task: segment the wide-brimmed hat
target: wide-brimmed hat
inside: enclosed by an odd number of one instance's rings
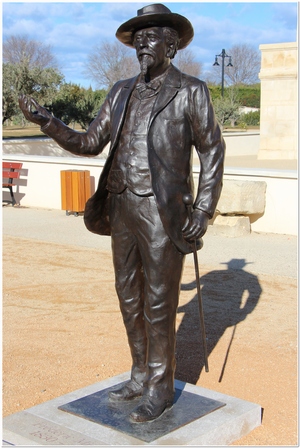
[[[175,29],[178,33],[180,41],[178,49],[183,49],[190,43],[193,38],[194,34],[193,28],[189,20],[179,14],[173,13],[163,4],[155,4],[146,6],[137,11],[137,16],[127,21],[119,27],[116,33],[116,37],[124,44],[133,48],[133,37],[135,32],[146,27],[169,27]]]

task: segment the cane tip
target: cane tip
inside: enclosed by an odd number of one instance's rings
[[[184,194],[183,197],[183,203],[186,205],[192,205],[193,201],[193,196],[190,194]]]

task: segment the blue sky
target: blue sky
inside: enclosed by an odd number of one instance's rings
[[[82,73],[87,59],[87,55],[95,44],[105,40],[116,41],[115,32],[122,23],[136,15],[136,10],[152,2],[70,2],[2,2],[3,32],[3,39],[11,35],[24,34],[51,46],[59,64],[60,69],[65,77],[65,81],[79,84],[84,87],[95,87],[91,81],[85,78]],[[202,63],[204,72],[210,70],[216,54],[220,54],[223,48],[227,51],[235,44],[249,44],[258,50],[260,44],[268,44],[288,42],[295,42],[297,38],[297,2],[168,2],[164,2],[174,12],[181,14],[188,18],[194,26],[195,36],[189,47],[193,52],[197,60]]]

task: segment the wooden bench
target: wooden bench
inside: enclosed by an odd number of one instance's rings
[[[3,200],[3,202],[10,203],[14,206],[17,203],[14,196],[13,187],[17,185],[14,183],[16,179],[19,179],[20,175],[20,171],[22,168],[23,163],[13,162],[2,162],[2,177],[3,179],[2,188],[7,188],[10,192],[11,200]]]

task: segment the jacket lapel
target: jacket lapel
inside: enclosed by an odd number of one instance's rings
[[[177,93],[181,85],[181,72],[172,65],[171,66],[169,72],[158,95],[152,111],[148,126],[149,129],[155,117],[174,97]],[[139,75],[130,79],[122,88],[119,99],[117,102],[116,111],[114,114],[114,122],[112,126],[113,130],[111,144],[111,150],[115,147],[118,137],[123,125],[127,106],[130,96],[139,77]]]
[[[169,71],[169,72],[165,80],[157,97],[157,99],[154,105],[149,122],[148,129],[149,129],[154,119],[157,115],[174,97],[177,93],[181,85],[181,74],[172,64]]]
[[[127,83],[122,87],[116,106],[116,110],[113,116],[112,131],[111,148],[114,148],[118,139],[120,132],[122,128],[125,116],[127,106],[132,90],[133,90],[139,76],[136,77],[129,79]]]

